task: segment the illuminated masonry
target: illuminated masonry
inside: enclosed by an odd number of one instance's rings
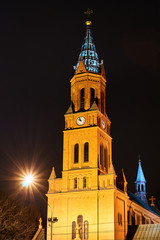
[[[127,182],[123,170],[116,184],[116,175],[112,161],[112,139],[110,133],[111,123],[105,111],[106,107],[105,99],[106,91],[106,80],[103,62],[99,63],[98,55],[91,34],[91,21],[86,21],[86,33],[77,64],[75,67],[75,73],[73,77],[70,81],[71,87],[71,104],[65,115],[65,129],[63,132],[63,163],[62,178],[57,178],[53,167],[49,180],[49,189],[47,194],[48,200],[48,218],[54,217],[58,217],[58,222],[53,224],[50,222],[47,223],[47,240],[57,240],[88,239],[92,240],[113,239],[125,239],[128,231],[128,225],[146,223],[156,223],[160,221],[160,216],[148,205],[144,203],[133,194],[127,192]]]

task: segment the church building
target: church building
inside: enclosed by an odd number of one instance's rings
[[[160,212],[155,208],[153,200],[151,205],[148,203],[146,195],[146,182],[142,168],[141,162],[139,159],[137,178],[135,184],[135,194],[132,193],[127,190],[127,182],[123,169],[118,179],[112,161],[112,138],[110,132],[111,122],[106,113],[106,86],[107,82],[104,68],[103,61],[100,62],[98,56],[92,36],[91,29],[92,22],[88,19],[85,23],[86,27],[86,32],[84,40],[73,77],[70,81],[71,103],[67,111],[64,115],[65,123],[65,127],[63,133],[63,161],[62,178],[56,178],[54,166],[49,179],[49,187],[47,195],[48,199],[47,234],[47,240],[89,240],[122,240],[127,239],[129,233],[130,227],[143,224],[155,224],[160,223]]]

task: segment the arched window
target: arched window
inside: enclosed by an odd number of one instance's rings
[[[142,224],[145,224],[146,223],[145,218],[142,214]]]
[[[72,224],[72,240],[76,238],[76,232],[78,228],[78,235],[80,239],[83,239],[88,240],[89,230],[88,232],[89,224],[87,220],[86,219],[83,223],[83,216],[81,215],[80,214],[77,218],[77,224],[76,221],[73,221]]]
[[[106,170],[107,172],[108,170],[108,159],[107,148],[105,148],[104,151],[104,166]]]
[[[72,223],[72,239],[75,239],[76,237],[76,222],[74,220]]]
[[[136,225],[140,225],[140,215],[137,215],[137,220]]]
[[[88,239],[88,221],[85,221],[84,224],[84,239]]]
[[[103,145],[100,145],[100,166],[103,170],[104,166],[104,150]]]
[[[78,163],[79,157],[79,145],[77,142],[74,146],[74,163]]]
[[[79,226],[79,236],[81,240],[83,237],[83,228],[82,230],[83,226],[83,216],[81,215],[80,214],[77,218],[77,223]]]
[[[130,225],[130,211],[128,209],[127,213],[127,217],[128,225]]]
[[[87,186],[87,182],[86,177],[83,177],[83,188],[86,188]]]
[[[89,160],[89,144],[87,141],[84,145],[84,162],[88,162]]]
[[[84,108],[85,99],[84,94],[84,88],[82,88],[80,94],[81,104],[81,108]]]
[[[138,192],[140,192],[140,184],[138,184]]]
[[[144,185],[142,183],[141,187],[141,191],[144,192]]]
[[[74,189],[77,189],[77,178],[74,178]]]
[[[118,224],[122,226],[122,214],[120,213],[118,213]]]
[[[104,94],[105,93],[101,92],[101,112],[104,113]]]
[[[91,92],[90,95],[91,93],[90,98],[90,105],[91,107],[95,99],[95,91],[92,87],[91,90]]]
[[[132,211],[132,225],[135,225],[135,213],[136,212]]]

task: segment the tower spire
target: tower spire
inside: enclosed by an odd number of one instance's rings
[[[99,71],[100,65],[98,56],[93,39],[91,31],[91,27],[92,21],[91,23],[90,16],[92,12],[93,14],[93,11],[88,8],[86,12],[85,11],[85,15],[87,15],[87,19],[85,23],[86,25],[86,33],[83,44],[82,45],[77,64],[74,68],[75,68],[75,72],[76,72],[82,57],[82,59],[84,63],[85,67],[87,71],[92,72],[98,73]]]
[[[90,26],[92,23],[90,20],[90,15],[94,12],[88,8],[86,12],[83,13],[87,16],[87,21],[85,22],[86,26]]]
[[[137,177],[135,183],[135,189],[136,187],[135,191],[136,189],[135,195],[139,197],[140,199],[146,203],[147,203],[146,192],[146,182],[142,168],[141,163],[141,159],[139,154],[139,161],[138,168]]]

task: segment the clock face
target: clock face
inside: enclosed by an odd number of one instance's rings
[[[76,123],[77,121],[77,125],[83,125],[85,122],[85,117],[81,116],[79,118],[78,116]]]
[[[104,130],[105,128],[105,124],[104,120],[101,121],[102,127]]]

